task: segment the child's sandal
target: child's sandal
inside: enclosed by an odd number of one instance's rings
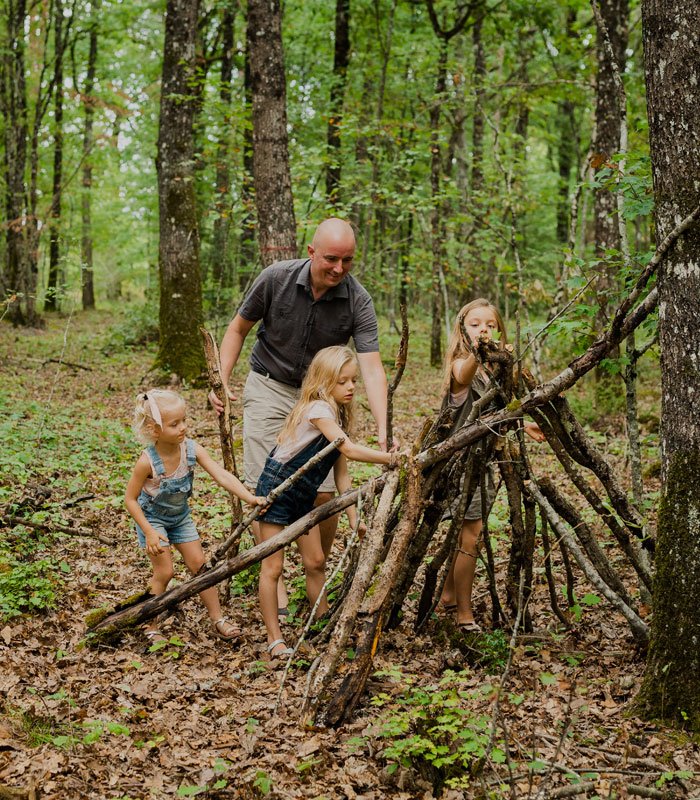
[[[284,657],[292,655],[294,651],[292,648],[286,646],[284,639],[279,638],[271,642],[267,647],[267,651],[271,659],[274,659],[280,657]],[[273,654],[274,649],[280,646],[281,644],[284,648],[278,652]]]
[[[212,622],[216,633],[222,639],[231,641],[239,639],[243,632],[236,626],[231,623],[227,617],[222,617],[219,619]]]

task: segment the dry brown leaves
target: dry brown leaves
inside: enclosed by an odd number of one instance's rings
[[[367,701],[353,722],[336,731],[302,729],[296,717],[305,686],[306,665],[291,670],[278,714],[272,715],[282,668],[263,662],[265,637],[253,594],[234,598],[227,612],[246,632],[245,642],[233,647],[215,637],[201,605],[191,600],[162,626],[173,642],[153,653],[139,632],[125,637],[118,648],[78,649],[85,630],[83,617],[90,608],[118,600],[145,586],[150,571],[135,545],[126,511],[110,507],[97,512],[77,507],[70,510],[75,523],[114,537],[113,547],[86,538],[66,537],[57,546],[72,568],[57,610],[47,615],[12,619],[0,629],[0,690],[6,702],[0,721],[0,785],[39,791],[46,799],[207,797],[212,798],[346,798],[353,800],[432,798],[432,788],[410,768],[389,774],[381,754],[382,742],[371,735],[378,712]],[[520,637],[500,705],[509,743],[510,765],[487,764],[482,778],[465,791],[447,790],[445,798],[481,796],[547,798],[579,780],[591,786],[581,797],[629,797],[633,785],[671,792],[677,796],[698,796],[700,764],[697,744],[684,735],[642,724],[629,714],[643,668],[623,621],[602,604],[585,608],[569,634],[561,631],[549,609],[541,562],[536,565],[537,585],[530,609],[537,633]],[[450,624],[438,619],[418,637],[412,632],[410,607],[402,627],[384,636],[376,661],[377,669],[397,669],[420,685],[435,685],[447,667],[469,667],[450,641]],[[123,374],[109,376],[110,388],[95,401],[92,373],[66,375],[56,402],[84,410],[84,402],[128,424],[131,402],[147,360],[141,354]],[[396,425],[401,440],[409,442],[438,403],[439,373],[415,364],[410,362],[397,396]],[[216,453],[216,430],[200,391],[188,392],[197,437]],[[465,689],[499,683],[501,671],[476,669],[464,674]],[[382,691],[399,697],[402,685],[383,676],[369,680],[369,696]],[[22,379],[25,390],[41,392],[42,374],[36,365],[24,364]],[[85,466],[85,491],[104,492],[97,464]],[[482,619],[488,617],[482,569],[477,590]],[[662,781],[663,773],[694,772],[692,777]],[[365,410],[359,439],[372,433]],[[208,487],[199,499],[225,500]],[[495,691],[483,702],[486,714],[494,709]],[[544,453],[539,467],[557,472]],[[507,551],[498,552],[501,579]],[[295,557],[287,574],[299,573]],[[3,347],[14,347],[3,330]],[[579,578],[578,594],[588,591]]]

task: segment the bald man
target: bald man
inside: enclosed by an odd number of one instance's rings
[[[301,382],[313,356],[323,347],[345,344],[353,338],[371,412],[376,422],[380,447],[386,449],[386,406],[387,382],[379,351],[377,321],[371,297],[351,273],[356,246],[353,228],[342,219],[330,218],[319,225],[308,248],[308,258],[276,262],[261,272],[226,331],[220,347],[222,379],[227,386],[247,335],[259,320],[257,339],[250,357],[250,368],[243,394],[244,481],[251,489],[255,488],[266,457],[275,445],[279,431],[296,401]],[[332,547],[337,521],[334,517],[298,541],[306,570],[325,572],[325,561]],[[331,475],[320,488],[316,504],[329,500],[335,489]],[[223,408],[212,392],[209,399],[218,412]],[[324,600],[318,612],[326,610]]]

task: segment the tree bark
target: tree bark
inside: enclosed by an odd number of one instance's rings
[[[343,110],[343,102],[351,49],[350,40],[350,0],[336,0],[335,35],[335,42],[333,72],[333,82],[331,88],[329,109],[330,109],[327,132],[328,162],[326,173],[326,193],[329,204],[334,206],[338,204],[341,173],[341,149],[340,126]]]
[[[279,0],[249,0],[247,27],[252,96],[253,146],[254,185],[261,259],[264,266],[279,260],[296,258],[297,254],[295,217],[289,164],[284,60],[281,27],[281,10]]]
[[[32,324],[36,321],[33,302],[35,288],[32,284],[28,258],[26,215],[26,193],[25,170],[27,161],[28,121],[25,59],[26,0],[18,0],[8,11],[6,17],[6,40],[3,44],[1,55],[2,99],[4,150],[6,229],[6,267],[3,287],[10,297],[8,315],[14,324]]]
[[[700,731],[700,615],[696,612],[700,590],[700,348],[700,318],[698,308],[700,293],[700,226],[697,221],[682,234],[660,268],[658,277],[662,404],[661,444],[662,452],[662,495],[659,510],[653,616],[647,666],[638,704],[646,717],[666,719]],[[700,199],[700,67],[697,56],[700,46],[700,21],[696,8],[682,0],[643,0],[642,13],[650,143],[655,201],[656,240],[661,240]]]
[[[607,46],[604,32],[598,24],[596,50],[598,67],[596,83],[596,102],[594,156],[593,169],[611,168],[611,158],[619,151],[623,109],[620,108],[619,97],[614,75],[613,56],[620,75],[624,73],[625,55],[628,39],[627,27],[629,14],[628,0],[599,0],[600,13],[612,48]],[[603,260],[608,249],[620,250],[620,237],[616,211],[617,203],[615,194],[609,189],[601,187],[595,191],[594,208],[595,236],[595,254]],[[608,294],[615,283],[616,268],[603,264],[598,284],[599,292],[599,313],[598,330],[603,329],[607,323]]]
[[[231,195],[230,138],[233,67],[235,4],[231,1],[224,9],[222,22],[223,36],[221,59],[219,96],[222,110],[222,125],[216,152],[215,202],[216,216],[213,227],[213,239],[211,257],[212,274],[216,287],[232,286],[233,280],[233,261],[230,243],[231,215],[232,200]]]
[[[194,179],[194,124],[197,96],[192,87],[195,80],[195,47],[199,0],[168,0],[165,21],[165,33],[157,161],[160,235],[159,254],[160,296],[160,328],[158,365],[188,380],[198,377],[205,367],[199,331],[203,321],[199,238]]]
[[[93,246],[91,216],[92,176],[92,150],[94,145],[93,124],[95,105],[93,96],[96,68],[98,36],[98,22],[100,10],[100,0],[95,0],[93,7],[93,18],[90,24],[88,64],[84,89],[81,98],[84,105],[85,117],[83,144],[82,191],[81,200],[82,231],[81,242],[82,288],[82,305],[84,310],[93,309],[95,305],[93,262]]]
[[[52,200],[49,220],[49,266],[47,286],[44,306],[45,310],[56,310],[59,306],[58,302],[60,261],[60,226],[62,199],[63,161],[63,9],[62,0],[55,0],[54,11],[54,139]]]

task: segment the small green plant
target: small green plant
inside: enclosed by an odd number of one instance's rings
[[[262,770],[258,770],[252,783],[253,787],[258,791],[261,796],[265,796],[269,794],[272,789],[273,783],[272,779]]]
[[[411,686],[397,697],[382,693],[372,700],[375,706],[388,707],[382,714],[377,724],[375,737],[387,742],[381,755],[389,764],[389,771],[393,772],[400,766],[414,770],[431,783],[437,795],[445,788],[466,788],[470,776],[487,754],[492,762],[501,763],[505,760],[505,746],[499,738],[490,745],[490,713],[479,713],[476,709],[492,694],[492,686],[463,689],[471,674],[464,672],[447,672],[437,686],[423,687]]]
[[[21,561],[8,554],[0,562],[0,618],[9,619],[27,612],[35,612],[47,610],[54,607],[56,600],[56,591],[61,582],[57,566],[50,559],[40,559],[28,562]]]
[[[688,780],[693,778],[695,773],[690,770],[678,770],[674,771],[669,771],[662,773],[655,783],[658,788],[663,788],[668,783],[675,780]]]
[[[163,656],[173,659],[177,659],[181,657],[184,646],[184,643],[176,634],[168,639],[154,642],[148,649],[149,654],[162,651]]]
[[[479,639],[478,646],[481,655],[478,660],[478,666],[489,672],[499,671],[505,666],[509,650],[509,640],[505,633],[501,628],[496,630],[484,632]]]

